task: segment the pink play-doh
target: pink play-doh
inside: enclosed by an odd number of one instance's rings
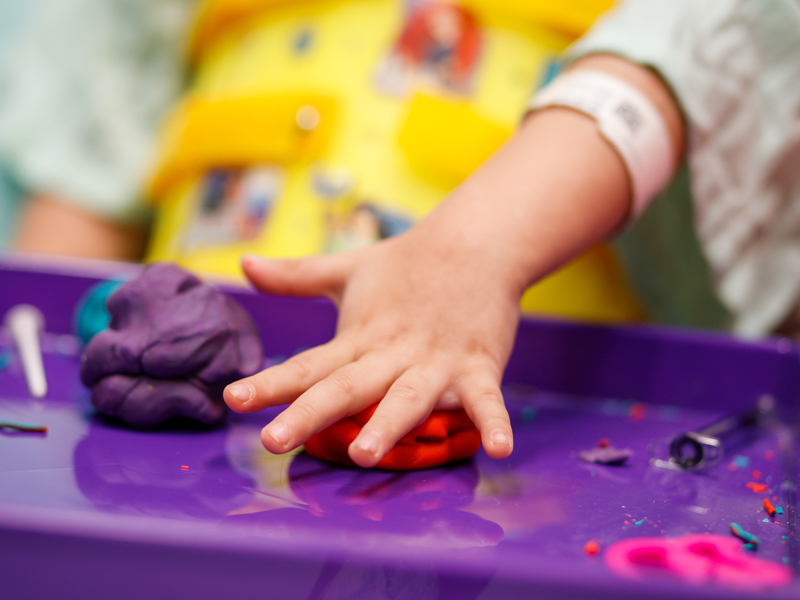
[[[713,584],[740,589],[759,590],[787,585],[791,580],[791,570],[784,566],[760,559],[745,551],[741,542],[734,538],[708,534],[700,534],[671,538],[633,538],[617,542],[609,546],[604,553],[604,559],[608,568],[617,575],[628,578],[642,580],[658,577],[675,578],[694,585]]]

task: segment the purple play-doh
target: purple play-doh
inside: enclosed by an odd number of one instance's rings
[[[93,337],[82,356],[81,377],[84,384],[92,389],[92,403],[102,413],[138,427],[151,427],[175,417],[185,417],[209,425],[217,423],[227,414],[221,391],[230,383],[258,371],[264,359],[258,330],[252,319],[236,301],[173,264],[156,264],[147,268],[137,277],[126,283],[108,299],[107,308],[111,317],[109,328]]]

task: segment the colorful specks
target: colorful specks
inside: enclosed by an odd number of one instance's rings
[[[749,544],[754,547],[749,549],[755,549],[760,543],[759,538],[754,535],[747,532],[739,525],[736,523],[730,523],[730,529],[733,534],[740,539],[746,542],[746,548]]]
[[[760,479],[761,475],[761,472],[758,470],[754,470],[752,474],[753,479]]]
[[[747,468],[750,464],[750,460],[747,456],[738,455],[734,457],[733,462],[737,467],[742,468]]]
[[[641,519],[641,520],[634,522],[635,526],[639,527],[640,526],[644,523],[645,519]]]
[[[776,514],[784,515],[784,511],[782,507],[776,507]]]
[[[183,469],[184,471],[189,470],[189,466],[185,465],[182,465],[181,467],[182,471]]]
[[[600,546],[595,540],[591,540],[585,544],[583,548],[585,554],[590,555],[588,556],[593,556],[597,555],[600,551]]]
[[[3,349],[5,350],[0,351],[0,371],[4,370],[10,365],[13,360],[14,354],[11,350],[7,349]]]
[[[746,487],[750,489],[755,493],[762,493],[766,490],[768,486],[766,484],[762,484],[754,482],[747,482]]]
[[[776,509],[772,504],[768,498],[764,498],[763,503],[764,508],[767,513],[768,513],[770,517],[774,517],[776,514]]]
[[[47,433],[48,429],[45,425],[22,423],[7,421],[0,421],[0,429],[4,429],[21,432],[36,433]]]
[[[765,518],[761,521],[764,522],[768,523],[770,522],[768,518]]]
[[[521,414],[522,422],[527,423],[532,422],[535,418],[537,414],[536,408],[527,404],[526,406],[522,408]]]
[[[631,419],[636,421],[644,419],[646,415],[646,408],[644,404],[640,403],[635,403],[630,406],[628,411],[628,415]]]
[[[613,466],[620,466],[633,456],[633,451],[629,449],[619,449],[609,445],[604,447],[598,446],[591,450],[582,451],[578,453],[578,458],[583,461],[589,463],[594,463]]]

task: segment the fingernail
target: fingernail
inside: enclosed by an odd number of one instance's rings
[[[284,423],[276,422],[278,423],[273,423],[267,426],[266,433],[282,446],[286,446],[289,442],[290,438],[290,432],[288,427]]]
[[[496,431],[492,433],[491,440],[494,445],[506,445],[510,446],[511,445],[509,437],[501,431]]]
[[[238,382],[228,386],[227,391],[236,401],[243,405],[249,402],[253,398],[254,392],[254,388],[250,383]]]
[[[368,434],[360,438],[356,443],[356,447],[362,451],[369,454],[373,455],[377,454],[379,445],[379,441],[377,437]]]
[[[260,256],[253,254],[245,254],[241,259],[241,263],[243,267],[251,267],[263,260]]]

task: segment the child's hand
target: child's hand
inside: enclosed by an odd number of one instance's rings
[[[234,411],[249,412],[280,404],[294,403],[261,432],[264,445],[273,452],[286,452],[346,415],[354,415],[380,399],[376,412],[348,450],[357,465],[374,466],[403,435],[425,419],[432,409],[463,407],[481,432],[484,449],[494,458],[506,457],[513,448],[512,433],[499,386],[512,345],[518,319],[518,301],[525,288],[619,228],[629,211],[631,194],[628,175],[622,160],[589,117],[567,109],[550,108],[528,118],[517,134],[426,218],[404,235],[355,252],[293,261],[269,261],[252,256],[243,260],[246,274],[260,290],[280,294],[331,297],[341,309],[335,340],[226,388],[224,398]],[[650,98],[662,114],[673,139],[675,154],[661,157],[676,169],[684,146],[682,117],[666,85],[651,71],[617,56],[589,56],[572,67],[605,70],[628,81]]]
[[[262,441],[269,451],[282,454],[304,443],[309,437],[346,416],[355,414],[380,400],[376,413],[348,449],[351,457],[359,466],[375,466],[400,438],[423,421],[432,410],[463,407],[481,432],[485,452],[496,459],[508,456],[513,448],[512,434],[499,383],[512,346],[518,318],[519,292],[506,281],[506,269],[495,263],[489,251],[464,245],[453,246],[429,228],[419,227],[406,234],[359,251],[295,261],[272,261],[253,256],[243,259],[244,271],[257,288],[269,293],[333,298],[340,310],[337,334],[331,342],[299,354],[284,363],[227,387],[224,400],[237,412],[249,412],[293,402],[262,431]]]

